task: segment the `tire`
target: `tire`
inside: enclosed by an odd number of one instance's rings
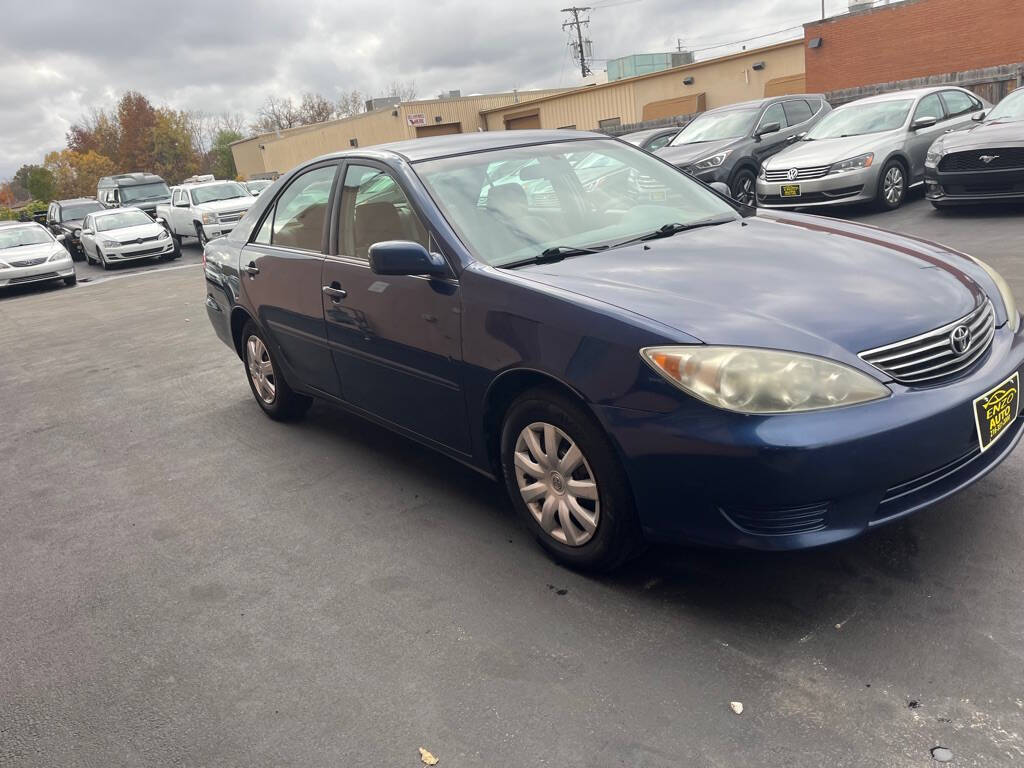
[[[905,166],[899,160],[891,159],[884,165],[879,177],[876,193],[876,207],[883,211],[890,211],[898,209],[904,202],[908,188],[907,173]]]
[[[205,248],[209,240],[202,225],[198,223],[195,224],[196,232],[196,236],[198,241],[201,248]]]
[[[732,198],[742,204],[752,207],[756,205],[756,174],[748,168],[741,168],[735,175],[729,185]]]
[[[97,246],[97,251],[99,263],[103,270],[110,270],[110,265],[106,259],[101,249]]]
[[[64,286],[71,287],[77,284],[77,274],[71,274],[73,275],[63,278]]]
[[[73,262],[80,262],[85,260],[85,254],[84,249],[69,249],[68,250]]]
[[[294,420],[302,417],[312,405],[312,398],[295,392],[291,389],[280,370],[279,366],[263,334],[253,322],[249,320],[243,329],[242,342],[243,361],[251,390],[257,403],[270,418],[280,421]],[[264,367],[259,369],[256,363]]]
[[[527,391],[514,401],[505,417],[501,437],[501,461],[506,487],[513,505],[538,542],[557,562],[574,569],[602,572],[613,570],[641,551],[643,542],[630,488],[616,453],[603,429],[579,404],[555,391],[538,388]],[[569,475],[564,462],[575,447],[582,458]]]
[[[174,253],[176,254],[176,258],[181,256],[182,237],[172,232],[171,231],[171,236],[174,243],[175,248]]]

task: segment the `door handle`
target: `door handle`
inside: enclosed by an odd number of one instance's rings
[[[331,298],[332,302],[337,303],[347,297],[347,291],[341,288],[338,283],[333,283],[329,285],[322,286],[322,293]]]
[[[256,266],[255,262],[250,262],[248,266],[245,267],[244,271],[252,277],[259,274],[260,272],[259,268]]]

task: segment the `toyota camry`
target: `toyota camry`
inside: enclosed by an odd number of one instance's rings
[[[782,211],[754,212],[632,145],[597,134],[518,131],[446,136],[342,152],[304,163],[259,199],[229,236],[210,242],[204,251],[206,304],[214,330],[239,358],[257,405],[275,420],[300,417],[315,398],[329,401],[502,480],[517,511],[543,547],[561,562],[578,568],[611,569],[655,539],[779,551],[845,540],[926,507],[984,476],[1021,440],[1018,397],[1024,346],[1017,307],[1008,284],[983,260],[937,244],[861,225]],[[577,175],[581,166],[605,167],[618,181],[605,189]]]

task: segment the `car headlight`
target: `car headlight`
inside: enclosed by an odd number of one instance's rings
[[[49,257],[48,262],[52,262],[61,261],[70,258],[69,253],[62,247],[57,250]]]
[[[809,411],[856,404],[884,398],[891,394],[889,389],[870,376],[840,363],[798,353],[754,348],[702,346],[667,346],[641,349],[641,357],[657,372],[684,391],[716,407],[740,413],[765,414]]]
[[[927,151],[925,165],[930,168],[936,168],[943,155],[942,151],[932,148]]]
[[[973,256],[968,256],[987,273],[996,285],[1000,293],[1008,320],[1008,326],[1013,333],[1017,332],[1020,326],[1020,316],[1012,290],[1000,273],[983,261]]]
[[[10,268],[9,265],[1,261],[0,262],[0,269],[5,269]]]
[[[158,236],[158,239],[166,239],[170,237],[170,233],[165,229],[161,229],[161,230]]]
[[[763,164],[759,170],[758,177],[758,178],[762,180],[766,180],[766,169],[764,165]]]
[[[107,240],[103,240],[101,244],[103,247],[112,248],[117,248],[122,245],[119,241]]]
[[[873,153],[867,153],[862,155],[835,163],[829,169],[828,174],[834,174],[870,167],[872,165],[874,157]]]
[[[216,224],[218,221],[216,213],[208,212],[203,212],[201,219],[203,224]]]
[[[724,162],[727,157],[731,154],[732,150],[726,150],[706,158],[697,162],[692,165],[692,169],[699,171],[720,167]]]

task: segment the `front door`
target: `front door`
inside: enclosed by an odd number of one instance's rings
[[[323,314],[345,401],[421,437],[466,454],[470,451],[466,411],[459,370],[461,350],[460,291],[457,279],[433,279],[417,276],[380,276],[370,270],[368,259],[369,245],[386,240],[409,240],[432,248],[430,236],[398,182],[382,167],[367,161],[348,164],[339,203],[339,255],[326,257],[323,275]]]
[[[340,387],[326,339],[321,296],[321,280],[332,190],[338,167],[336,162],[329,162],[300,174],[281,193],[265,215],[252,240],[242,248],[240,277],[243,291],[292,383],[312,388],[336,397],[340,396]]]
[[[944,133],[949,126],[945,122],[946,114],[938,93],[933,93],[923,97],[919,102],[912,118],[911,122],[924,117],[934,117],[937,121],[935,125],[916,129],[910,128],[907,137],[907,151],[912,164],[911,177],[907,183],[914,183],[923,178],[925,161],[928,149],[935,140]]]

